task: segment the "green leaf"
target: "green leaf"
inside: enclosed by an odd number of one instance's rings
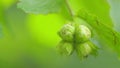
[[[89,13],[84,10],[81,10],[80,12],[79,10],[78,17],[83,19],[84,20],[91,26],[93,31],[97,37],[93,37],[96,38],[94,39],[101,42],[103,44],[101,45],[106,45],[118,52],[119,55],[120,49],[120,45],[119,47],[120,43],[120,34],[113,29],[113,28],[106,24],[104,23],[106,22],[102,23],[101,24],[101,20],[98,20],[100,19],[96,16]]]
[[[72,7],[75,12],[77,12],[81,9],[84,9],[93,14],[98,16],[99,18],[102,22],[102,23],[106,24],[110,26],[114,26],[113,25],[110,15],[109,16],[110,11],[110,7],[108,2],[106,1],[108,0],[70,0],[71,3],[73,7]]]
[[[30,13],[39,14],[43,14],[54,13],[59,11],[64,2],[64,0],[20,0],[20,3],[18,3],[18,7],[24,10],[25,12]]]

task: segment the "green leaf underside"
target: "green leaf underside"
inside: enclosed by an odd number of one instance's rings
[[[20,3],[18,3],[18,8],[20,8],[24,10],[25,12],[30,13],[38,14],[42,14],[55,13],[59,11],[61,7],[64,2],[64,0],[20,0]]]
[[[94,0],[86,0],[88,1],[84,0],[79,0],[80,4],[83,4],[80,6],[84,9],[85,9],[91,13],[97,15],[101,21],[101,22],[110,26],[113,26],[113,23],[110,16],[110,7],[107,1],[108,0],[96,0],[98,1]]]
[[[120,34],[113,29],[113,28],[106,24],[105,24],[99,20],[97,16],[90,14],[84,10],[80,10],[78,13],[78,17],[82,18],[83,19],[92,27],[93,31],[97,34],[98,38],[95,39],[101,42],[102,42],[103,45],[106,45],[112,48],[116,51],[117,51],[119,55],[120,49]]]

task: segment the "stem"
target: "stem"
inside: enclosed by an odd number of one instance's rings
[[[66,4],[66,5],[71,16],[74,17],[74,13],[72,9],[68,0],[65,0]]]
[[[72,9],[70,4],[68,0],[65,0],[66,4],[66,5],[71,16],[72,17],[72,21],[74,21],[73,17],[75,16],[74,11]],[[74,41],[73,39],[74,50],[76,48],[76,44],[75,37],[75,33],[74,35]]]

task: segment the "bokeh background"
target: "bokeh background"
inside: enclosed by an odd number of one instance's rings
[[[57,35],[57,31],[59,30],[61,26],[65,24],[65,20],[64,17],[59,14],[47,14],[49,15],[30,14],[26,13],[17,7],[18,0],[0,0],[0,68],[120,68],[120,61],[116,54],[117,53],[112,52],[108,49],[101,48],[97,57],[91,57],[91,55],[88,59],[81,61],[80,61],[79,57],[74,53],[72,56],[68,57],[64,57],[59,55],[56,50],[56,46],[60,39]],[[119,23],[120,19],[119,10],[120,12],[120,2],[119,2],[116,0],[108,0],[108,2],[112,8],[110,13],[111,15],[111,19],[117,24]],[[78,5],[79,0],[75,0],[77,1],[75,2],[71,0],[71,4],[74,5],[72,9],[76,10],[80,7]],[[118,25],[116,25],[116,29],[119,31]],[[113,8],[117,6],[119,8]]]

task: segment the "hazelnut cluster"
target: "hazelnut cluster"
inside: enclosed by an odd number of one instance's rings
[[[82,24],[74,23],[70,23],[66,24],[59,30],[58,35],[61,37],[62,41],[60,41],[57,47],[59,52],[61,53],[59,54],[66,55],[71,55],[73,53],[74,49],[80,58],[84,58],[88,56],[89,55],[96,55],[97,53],[97,49],[99,48],[90,41],[90,40],[92,36],[91,37],[92,33],[91,30],[86,26]]]

